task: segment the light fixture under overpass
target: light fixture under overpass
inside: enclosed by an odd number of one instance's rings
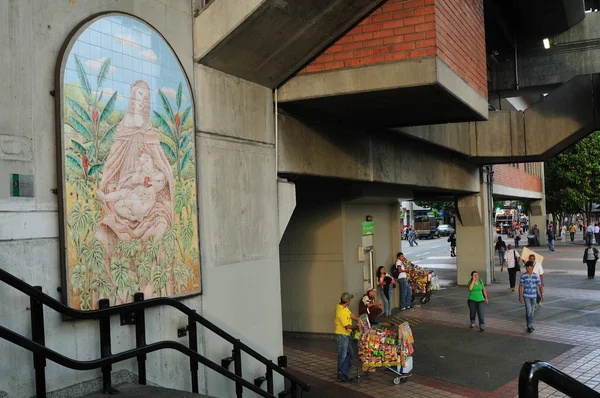
[[[545,49],[549,49],[550,47],[550,42],[548,38],[544,38],[543,40],[543,44]]]

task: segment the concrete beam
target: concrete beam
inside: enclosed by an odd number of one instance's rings
[[[551,38],[551,48],[547,50],[543,48],[541,39],[519,48],[518,64],[519,78],[519,90],[526,90],[532,88],[540,87],[541,92],[548,92],[552,86],[559,85],[578,75],[600,73],[600,13],[586,13],[583,20],[568,30]],[[492,65],[491,81],[489,87],[490,97],[494,96],[496,92],[505,92],[506,97],[518,95],[516,89],[515,66],[514,61]]]
[[[304,65],[379,4],[383,0],[334,0],[328,1],[312,0],[308,1],[290,0],[220,0],[212,2],[200,11],[194,22],[194,57],[195,61],[234,76],[271,88],[275,88]]]
[[[544,193],[542,192],[528,190],[511,187],[497,184],[493,184],[493,195],[495,199],[510,199],[512,200],[523,199],[527,200],[532,199],[539,200],[544,197]]]
[[[437,56],[418,59],[413,59],[367,66],[299,75],[290,80],[279,89],[278,94],[280,107],[291,114],[327,123],[359,124],[364,126],[382,127],[410,126],[463,121],[486,120],[488,113],[487,100],[461,78]]]
[[[452,155],[446,151],[435,151],[418,143],[398,140],[394,136],[377,137],[358,132],[300,120],[287,115],[279,115],[279,147],[278,168],[280,175],[305,175],[335,178],[355,181],[397,184],[407,187],[428,190],[449,191],[457,193],[479,192],[479,174],[477,165],[459,164],[452,161]]]

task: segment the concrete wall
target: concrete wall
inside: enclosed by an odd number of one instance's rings
[[[280,245],[281,287],[281,300],[283,324],[283,331],[333,333],[333,314],[334,308],[345,288],[344,275],[344,251],[342,209],[342,202],[340,196],[332,197],[299,200]]]
[[[51,190],[57,187],[54,118],[54,98],[49,94],[54,88],[55,65],[60,48],[70,32],[82,20],[101,11],[121,11],[134,14],[155,27],[173,47],[189,77],[193,82],[192,39],[192,4],[190,0],[139,0],[74,2],[43,0],[0,1],[0,49],[7,55],[0,60],[3,76],[0,82],[0,163],[0,251],[0,266],[31,284],[43,286],[43,291],[58,299],[57,289],[60,285],[57,198]],[[63,322],[55,312],[45,309],[46,342],[49,347],[69,357],[84,360],[99,358],[99,338],[97,322]],[[27,351],[0,340],[0,389],[15,397],[34,396],[32,355]],[[148,357],[148,379],[164,386],[190,390],[189,362],[177,353],[166,351]],[[2,325],[26,336],[30,336],[29,300],[24,296],[3,285],[0,289],[0,319]],[[176,328],[187,324],[186,318],[168,309],[154,309],[147,312],[147,342],[169,339],[177,340]],[[47,389],[52,391],[101,376],[99,371],[70,371],[49,361],[47,367]],[[8,173],[34,173],[35,197],[16,199],[9,198]],[[135,346],[134,327],[118,325],[119,319],[113,321],[113,352],[119,352]],[[131,360],[114,366],[114,370],[136,370],[135,361]],[[201,312],[202,297],[183,300],[188,305]],[[204,374],[199,381],[204,388]]]
[[[368,254],[363,262],[358,260],[358,247],[362,246],[361,224],[367,215],[372,215],[376,225],[376,232],[373,238],[374,256],[374,271],[380,264],[388,269],[400,248],[399,221],[399,209],[397,201],[389,200],[385,203],[344,203],[338,193],[319,190],[319,197],[299,197],[297,206],[280,245],[283,330],[290,332],[333,333],[333,317],[334,309],[342,292],[347,291],[355,295],[351,308],[354,314],[358,313],[358,300],[365,292],[370,271]]]

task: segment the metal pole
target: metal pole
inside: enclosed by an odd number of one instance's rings
[[[237,340],[234,346],[233,352],[234,364],[235,374],[241,378],[242,376],[241,349],[240,351],[239,344],[240,340]],[[243,387],[240,382],[236,381],[236,397],[241,398],[243,395]]]
[[[30,296],[31,323],[32,333],[32,340],[40,345],[45,346],[44,320],[43,315],[43,304]],[[36,397],[41,398],[46,397],[46,379],[45,375],[46,359],[41,355],[33,353],[36,387]],[[42,286],[33,286],[37,290],[42,291]]]
[[[143,307],[142,309],[135,311],[136,348],[140,348],[146,346],[145,333],[145,315]],[[138,368],[138,380],[139,384],[145,385],[147,384],[146,375],[146,354],[142,354],[137,356]],[[140,302],[144,301],[144,294],[140,292],[134,294],[134,302]]]
[[[112,356],[111,349],[110,317],[110,316],[104,316],[99,319],[101,358]],[[111,375],[112,365],[102,366],[103,386],[103,393],[111,395],[118,392],[111,387]],[[104,309],[109,308],[109,299],[101,299],[99,302],[99,309]]]
[[[267,382],[267,391],[271,394],[273,394],[274,390],[273,381],[273,370],[271,366],[267,366],[266,376]]]
[[[188,316],[189,345],[190,349],[195,352],[198,352],[197,324],[195,320],[192,316]],[[198,377],[198,362],[194,358],[190,358],[190,365],[192,384],[192,392],[197,393],[199,392]]]

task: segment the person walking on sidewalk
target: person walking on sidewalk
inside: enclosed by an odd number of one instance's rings
[[[405,310],[411,308],[411,302],[412,292],[408,283],[407,274],[407,269],[408,261],[402,252],[397,253],[397,258],[396,265],[398,273],[398,282],[400,289],[400,306],[401,310]]]
[[[537,225],[538,224],[534,224],[532,231],[535,236],[536,246],[540,246],[540,231]]]
[[[595,268],[599,257],[599,253],[598,249],[594,248],[590,242],[587,247],[584,251],[583,259],[583,263],[587,263],[588,275],[588,279],[594,279],[595,275]]]
[[[514,235],[514,247],[518,249],[519,245],[521,238],[522,232],[521,227],[517,225],[515,228]]]
[[[561,229],[561,238],[562,244],[566,243],[566,232],[567,228],[566,225],[563,224],[562,228]]]
[[[451,252],[451,257],[456,257],[456,237],[455,233],[452,233],[448,239],[448,242],[450,242]]]
[[[541,263],[537,261],[536,262],[536,258],[534,254],[530,254],[528,257],[528,261],[532,262],[534,265],[533,272],[540,278],[542,287],[545,287],[544,276],[544,270]],[[541,295],[538,287],[536,298],[536,302],[537,306],[541,308],[543,306],[541,302]],[[525,264],[525,260],[523,258],[522,262]]]
[[[600,243],[600,228],[597,223],[595,224],[594,225],[594,234],[596,245],[599,245]]]
[[[586,245],[592,243],[593,243],[594,228],[595,227],[590,224],[587,228],[586,231]]]
[[[574,224],[572,222],[569,228],[570,235],[571,241],[572,242],[574,241],[576,229]]]
[[[513,293],[515,291],[516,277],[517,272],[520,272],[520,265],[519,267],[520,259],[520,254],[513,248],[511,244],[508,245],[508,250],[506,254],[504,262],[501,267],[501,273],[503,270],[505,265],[509,275],[510,288]]]
[[[484,319],[485,311],[485,307],[488,303],[488,296],[483,281],[480,280],[477,271],[472,271],[470,280],[468,286],[469,290],[468,305],[470,313],[470,328],[475,328],[475,316],[477,315],[479,322],[479,328],[482,333],[485,329],[485,324]]]
[[[537,288],[539,287],[541,292],[541,300],[544,300],[543,286],[541,286],[541,280],[533,271],[534,264],[529,260],[525,265],[527,272],[522,275],[520,279],[519,292],[519,301],[525,305],[527,332],[531,333],[535,330],[533,326],[533,318],[537,292]]]
[[[499,255],[499,260],[501,265],[503,264],[506,251],[506,245],[501,236],[499,236],[495,245],[495,250],[498,251]]]
[[[335,327],[335,333],[337,341],[338,367],[338,373],[337,380],[341,382],[348,382],[352,380],[348,375],[351,367],[354,356],[354,352],[352,346],[350,337],[352,329],[354,329],[352,321],[358,321],[357,317],[353,315],[349,309],[350,301],[355,296],[345,291],[341,296],[340,303],[336,306],[334,323]]]
[[[550,226],[549,226],[546,234],[547,236],[549,249],[550,251],[554,251],[555,247],[555,232],[554,227],[551,223]]]

